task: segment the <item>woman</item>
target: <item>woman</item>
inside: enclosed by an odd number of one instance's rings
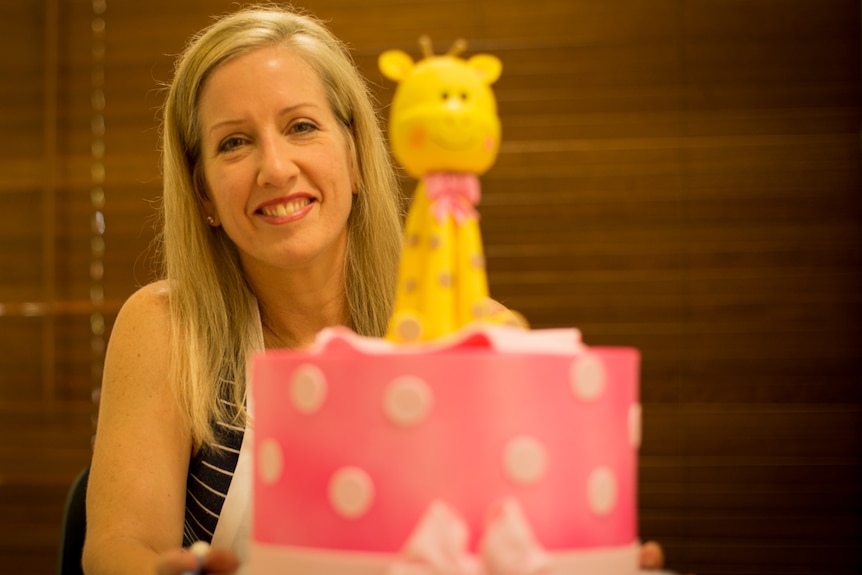
[[[140,289],[124,306],[115,323],[106,359],[99,426],[89,483],[87,540],[83,560],[88,573],[118,572],[177,573],[189,567],[187,554],[178,553],[181,543],[211,539],[224,499],[212,491],[226,493],[241,444],[245,416],[245,376],[249,354],[265,347],[306,346],[321,328],[342,323],[363,334],[382,336],[388,319],[401,240],[399,195],[388,153],[367,89],[342,44],[314,19],[281,10],[242,11],[223,19],[195,38],[180,59],[164,110],[163,140],[164,188],[162,249],[165,279]],[[223,566],[229,571],[236,562],[230,556]]]
[[[202,565],[206,573],[233,573],[240,560],[227,533],[236,533],[235,502],[244,500],[238,466],[243,466],[247,357],[263,348],[307,346],[322,327],[343,323],[364,335],[383,336],[389,315],[401,240],[399,194],[389,156],[367,89],[343,45],[313,18],[269,7],[241,11],[223,18],[194,38],[180,58],[163,113],[163,279],[138,291],[124,305],[113,328],[105,364],[99,425],[89,481],[87,537],[83,559],[86,573],[179,573],[199,567],[196,557],[182,548],[197,540],[214,542]]]

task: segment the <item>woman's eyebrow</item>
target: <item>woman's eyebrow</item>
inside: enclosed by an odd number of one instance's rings
[[[318,107],[314,102],[303,102],[291,105],[279,110],[278,115],[280,117],[291,114],[297,110],[305,107],[314,108]],[[245,122],[245,120],[240,118],[235,119],[229,118],[228,119],[220,120],[213,124],[207,131],[211,133],[216,131],[226,126],[232,126],[241,124]]]

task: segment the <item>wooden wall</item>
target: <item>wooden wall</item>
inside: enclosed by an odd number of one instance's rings
[[[664,542],[673,569],[709,574],[859,573],[862,568],[862,265],[862,199],[860,193],[860,5],[854,0],[308,0],[304,5],[324,18],[350,46],[384,105],[393,88],[374,68],[380,51],[397,46],[418,55],[417,37],[428,32],[441,52],[458,36],[470,40],[470,52],[490,51],[503,58],[504,74],[497,86],[505,140],[497,165],[484,177],[483,224],[493,295],[526,315],[535,326],[580,326],[587,343],[637,346],[643,353],[644,440],[640,468],[641,534]],[[236,4],[233,0],[49,0],[6,2],[0,24],[2,61],[0,169],[0,570],[13,574],[50,573],[54,567],[63,501],[68,483],[88,460],[104,342],[121,301],[152,276],[147,251],[159,186],[156,118],[173,60],[189,34]]]

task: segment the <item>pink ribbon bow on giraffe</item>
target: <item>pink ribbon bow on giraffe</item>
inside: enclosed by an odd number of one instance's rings
[[[431,212],[441,224],[448,215],[452,215],[457,223],[461,224],[469,218],[478,219],[478,213],[474,206],[478,204],[480,200],[481,188],[478,176],[468,173],[439,172],[428,174],[423,178],[427,195],[431,203]]]
[[[440,500],[431,503],[401,553],[401,557],[388,568],[387,575],[539,575],[550,570],[550,561],[547,554],[537,543],[518,503],[512,499],[504,499],[499,503],[490,516],[479,544],[478,556],[467,552],[469,534],[467,526],[454,510]]]

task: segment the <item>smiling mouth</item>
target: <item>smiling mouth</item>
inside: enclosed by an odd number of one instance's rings
[[[459,151],[471,147],[477,138],[474,133],[462,131],[453,131],[445,133],[431,133],[430,140],[443,149]]]
[[[266,206],[259,209],[257,213],[270,217],[281,217],[288,216],[306,207],[314,201],[312,198],[299,198],[283,203],[275,204]]]

